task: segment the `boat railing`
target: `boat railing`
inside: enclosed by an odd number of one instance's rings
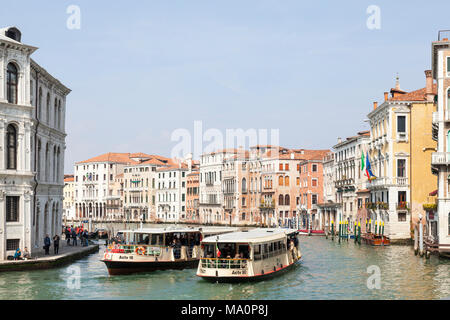
[[[201,261],[201,266],[204,268],[208,268],[229,269],[246,269],[248,264],[249,259],[234,259],[226,258],[228,259],[216,258],[202,258]]]
[[[111,245],[107,247],[106,251],[108,252],[115,253],[132,254],[152,256],[160,256],[163,249],[168,247],[156,245],[125,245],[121,244],[119,245]]]

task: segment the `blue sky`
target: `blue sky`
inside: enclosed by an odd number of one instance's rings
[[[392,88],[398,71],[402,90],[414,90],[425,86],[424,70],[430,68],[430,42],[436,40],[438,29],[450,29],[448,14],[450,5],[449,1],[311,1],[307,2],[262,0],[248,1],[72,1],[10,1],[2,4],[0,19],[2,26],[15,25],[22,31],[22,42],[41,48],[32,57],[72,90],[67,102],[65,172],[73,172],[73,163],[106,152],[143,152],[168,156],[176,143],[170,140],[171,133],[179,127],[193,131],[194,120],[202,120],[203,128],[232,129],[280,129],[280,144],[287,147],[326,149],[336,143],[338,137],[347,137],[368,127],[364,120],[374,101],[383,99],[383,92]],[[369,5],[378,5],[381,10],[381,30],[369,30],[365,24],[368,17],[366,10]],[[66,26],[68,5],[78,5],[81,10],[81,30],[69,30]]]

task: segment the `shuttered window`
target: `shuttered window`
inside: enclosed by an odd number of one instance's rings
[[[19,220],[19,197],[15,196],[7,196],[6,199],[6,222],[18,222]]]

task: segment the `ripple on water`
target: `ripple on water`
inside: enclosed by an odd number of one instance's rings
[[[196,276],[196,269],[160,271],[150,273],[124,276],[109,276],[105,265],[100,261],[101,253],[91,255],[68,266],[56,269],[37,271],[0,273],[0,299],[183,299],[187,300],[202,299],[380,299],[442,299],[450,297],[450,261],[433,257],[429,260],[416,257],[411,247],[405,246],[393,246],[382,248],[375,248],[363,245],[358,245],[351,241],[339,243],[320,237],[302,237],[300,242],[303,256],[301,262],[279,277],[255,283],[222,284],[210,283]],[[379,266],[381,273],[381,290],[370,290],[367,286],[367,280],[370,275],[367,271],[368,266]],[[80,269],[80,289],[70,289],[68,285],[74,267]]]

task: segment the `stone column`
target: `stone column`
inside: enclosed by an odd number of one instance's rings
[[[5,209],[5,205],[4,201],[5,197],[5,192],[2,190],[0,190],[0,260],[5,260],[6,258],[6,229],[5,231],[6,223],[6,217],[4,207]]]
[[[25,128],[22,122],[19,126],[19,128],[17,138],[17,156],[16,154],[17,160],[17,167],[18,171],[25,171],[25,162],[26,146],[26,142],[24,138],[25,132]]]
[[[5,90],[6,86],[6,64],[5,66],[6,60],[6,53],[2,50],[0,50],[0,102],[5,102],[7,101],[6,98]]]
[[[31,250],[33,226],[32,225],[32,220],[31,213],[32,215],[31,204],[32,204],[30,191],[26,191],[24,194],[22,202],[22,208],[23,208],[22,212],[22,217],[24,232],[22,248],[23,250],[26,246],[29,250]]]
[[[7,139],[0,139],[0,168],[1,170],[5,170],[6,169],[5,158],[5,149],[6,151],[5,140]],[[4,119],[0,119],[0,137],[5,137],[5,128],[6,120]],[[0,80],[1,82],[1,77]]]

